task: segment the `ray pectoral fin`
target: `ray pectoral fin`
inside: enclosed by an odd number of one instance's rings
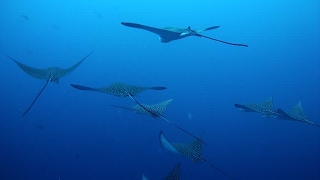
[[[83,86],[82,85],[70,84],[71,86],[75,88],[80,90],[91,91],[96,91],[101,92],[99,90],[94,88]]]
[[[72,67],[65,69],[59,69],[59,72],[57,69],[58,73],[57,74],[59,78],[63,77],[69,74],[75,70],[76,68],[77,70],[77,67],[81,65],[83,61],[89,57],[93,52],[94,54],[94,51],[91,52],[83,58],[77,63],[72,66]]]
[[[204,31],[206,31],[216,29],[220,27],[221,26],[213,26],[209,27],[203,30]]]
[[[22,116],[24,117],[32,107],[38,98],[46,87],[52,78],[51,76],[50,80],[49,78],[46,83],[37,95],[36,97],[28,108]]]
[[[10,59],[16,63],[24,72],[33,77],[39,79],[47,79],[47,71],[46,69],[42,69],[34,68],[30,66],[28,66],[14,59],[9,56],[6,56]]]
[[[168,140],[165,136],[162,131],[159,133],[159,139],[160,143],[162,146],[163,147],[169,151],[175,153],[180,154],[180,153]]]
[[[178,163],[172,170],[163,180],[179,180],[180,178],[180,163]]]
[[[241,46],[248,47],[248,45],[242,44],[240,44],[232,43],[220,40],[206,36],[202,35],[200,36],[202,37],[213,40],[219,42],[231,45],[237,46]]]
[[[156,87],[151,87],[148,89],[155,90],[164,90],[168,88],[164,87],[158,86]]]
[[[251,112],[255,112],[255,111],[241,104],[234,104],[234,106],[238,109],[242,111]]]
[[[121,22],[122,25],[129,27],[136,28],[148,31],[159,35],[160,36],[165,36],[169,33],[173,33],[171,32],[170,31],[158,28],[147,26],[139,24],[126,22]]]
[[[221,170],[206,160],[202,158],[201,157],[202,161],[204,161],[205,162],[218,171],[226,176],[230,179],[234,180],[234,178],[232,178],[232,177]]]

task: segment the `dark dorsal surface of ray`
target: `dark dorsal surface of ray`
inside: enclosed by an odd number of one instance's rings
[[[262,102],[258,103],[252,103],[236,104],[235,105],[236,108],[241,109],[247,112],[256,112],[268,117],[278,117],[279,115],[275,109],[274,110],[273,102],[273,98],[271,97],[266,100]]]
[[[85,86],[73,84],[69,84],[73,87],[80,90],[95,91],[109,94],[120,97],[128,97],[127,92],[131,92],[129,93],[133,95],[131,96],[135,96],[147,90],[164,90],[168,88],[159,86],[153,87],[148,87],[131,85],[119,82],[115,82],[117,83],[113,83],[108,86],[99,88],[93,88]]]
[[[161,117],[156,114],[164,114],[168,106],[172,101],[174,99],[170,99],[156,104],[149,105],[145,104],[141,104],[141,106],[138,104],[130,107],[118,106],[114,106],[120,108],[127,109],[139,114],[143,114],[153,116],[151,117],[156,118]],[[150,112],[154,112],[155,113],[150,113]],[[149,109],[151,111],[148,111]],[[148,110],[146,110],[147,108]],[[146,108],[143,108],[144,107]]]
[[[202,157],[203,150],[202,149],[202,144],[199,140],[195,140],[190,142],[182,143],[171,143],[166,137],[163,133],[162,130],[159,134],[159,139],[161,146],[170,151],[176,153],[180,154],[192,160],[193,162],[197,163],[201,162],[205,162],[218,171],[223,174],[230,179],[233,179],[230,175],[226,174],[226,173],[215,166]],[[202,135],[201,135],[199,139],[201,139]]]
[[[278,109],[277,111],[284,119],[293,120],[306,123],[309,124],[319,127],[320,127],[318,124],[310,120],[309,119],[304,112],[302,106],[301,102],[298,102],[297,104],[288,111],[286,112],[281,109]]]
[[[165,178],[162,179],[164,180],[179,180],[180,178],[180,163],[178,163],[172,170]]]
[[[192,30],[190,27],[186,28],[170,27],[162,28],[158,28],[144,25],[135,23],[125,22],[121,22],[121,24],[130,27],[145,30],[156,34],[159,35],[159,38],[162,43],[167,43],[172,41],[177,40],[191,36],[203,37],[212,40],[222,43],[223,43],[236,46],[240,46],[249,47],[247,46],[249,45],[232,43],[220,40],[213,38],[200,34],[201,33],[205,31],[216,29],[220,27],[221,26],[212,26],[204,29]]]
[[[32,107],[36,101],[48,84],[50,82],[54,82],[58,84],[59,83],[59,79],[69,74],[75,70],[83,61],[93,53],[93,51],[91,52],[79,61],[79,62],[68,68],[64,69],[57,67],[51,67],[44,69],[40,69],[29,66],[26,65],[8,56],[7,57],[12,60],[26,73],[31,76],[35,78],[40,79],[46,80],[46,83],[37,95],[36,97],[28,108],[23,114],[24,117],[29,111]]]
[[[129,97],[145,110],[149,112],[150,113],[152,117],[160,117],[165,120],[171,124],[172,124],[176,127],[193,137],[201,142],[206,145],[207,145],[206,143],[192,134],[179,126],[171,121],[169,120],[161,114],[158,114],[158,113],[151,110],[144,106],[140,103],[134,98],[133,97],[129,92],[126,92]]]
[[[162,179],[164,180],[179,180],[180,178],[180,163],[178,163],[168,174],[167,176]],[[142,172],[142,180],[148,180],[148,179]]]

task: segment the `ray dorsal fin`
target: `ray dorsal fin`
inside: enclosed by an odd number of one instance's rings
[[[202,146],[201,142],[197,140],[189,142],[183,143],[173,143],[169,142],[169,141],[163,133],[162,130],[159,134],[159,140],[161,145],[166,149],[171,152],[177,153],[190,159],[194,162],[198,163],[199,162],[205,162],[218,171],[223,174],[230,179],[234,179],[232,177],[209,162],[201,157],[202,155]]]
[[[32,107],[38,98],[42,93],[48,84],[50,82],[54,82],[59,83],[59,78],[60,78],[70,73],[76,69],[87,57],[93,53],[94,52],[91,52],[80,61],[71,67],[66,69],[63,69],[55,67],[50,67],[46,69],[39,69],[28,66],[21,63],[8,56],[7,57],[14,61],[21,69],[29,75],[35,78],[40,79],[45,79],[46,81],[45,85],[43,87],[32,102],[31,104],[23,114],[22,116],[25,116],[29,111]]]
[[[165,178],[162,179],[164,180],[179,180],[180,178],[180,163],[178,163],[172,170]]]
[[[176,124],[169,120],[161,114],[159,114],[156,112],[152,111],[152,109],[149,109],[140,103],[134,98],[132,96],[129,92],[127,92],[128,96],[140,106],[145,110],[149,112],[152,116],[152,117],[157,118],[155,117],[160,117],[176,127],[193,137],[201,142],[206,145],[206,143],[192,134]]]

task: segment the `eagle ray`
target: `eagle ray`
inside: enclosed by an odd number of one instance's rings
[[[144,107],[146,106],[140,103],[134,98],[133,97],[129,92],[126,92],[129,97],[134,101],[142,108],[146,111],[149,112],[150,115],[154,118],[160,117],[165,120],[169,123],[173,125],[186,133],[199,141],[206,145],[208,145],[205,142],[200,139],[184,129],[176,124],[169,120],[164,116],[160,113],[159,114],[156,110],[147,108],[147,107]],[[148,107],[153,107],[154,106],[150,106]]]
[[[165,87],[158,86],[154,87],[149,87],[139,86],[129,85],[124,83],[116,82],[117,83],[112,83],[111,85],[104,87],[99,88],[95,88],[79,85],[73,84],[69,84],[73,87],[79,90],[94,91],[100,92],[103,93],[111,94],[115,96],[122,97],[126,97],[128,96],[127,92],[129,92],[132,96],[136,96],[136,95],[141,93],[147,90],[164,90],[167,88]]]
[[[198,163],[203,161],[204,162],[205,162],[213,168],[215,169],[224,175],[231,179],[233,179],[232,177],[221,170],[209,162],[205,159],[201,157],[203,152],[202,145],[200,141],[198,139],[190,142],[184,143],[171,143],[166,137],[161,130],[159,134],[159,139],[161,146],[168,150],[169,151],[179,154],[188,158],[192,160],[193,162]],[[203,134],[203,132],[200,137],[201,140]]]
[[[243,46],[248,47],[247,45],[241,44],[230,43],[228,42],[216,39],[200,34],[202,32],[219,28],[221,26],[212,26],[204,29],[196,30],[192,30],[191,31],[190,26],[187,28],[165,27],[167,28],[157,28],[140,24],[127,22],[121,22],[122,25],[129,27],[145,30],[154,33],[158,35],[161,42],[166,43],[176,40],[191,36],[203,37],[209,39],[219,42],[231,45],[238,46]]]
[[[93,53],[93,51],[92,51],[78,62],[69,68],[64,69],[56,67],[51,67],[44,69],[40,69],[29,66],[26,65],[8,56],[7,57],[15,62],[24,72],[33,77],[38,79],[42,79],[46,80],[46,83],[40,91],[32,102],[31,104],[23,114],[22,116],[24,116],[27,114],[43,91],[49,83],[50,82],[54,82],[58,84],[59,84],[59,79],[69,74],[75,70],[83,61]]]

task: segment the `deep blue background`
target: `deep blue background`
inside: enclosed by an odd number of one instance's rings
[[[320,123],[320,20],[319,15],[320,3],[316,0],[301,1],[271,0],[265,1],[241,0],[155,1],[132,0],[106,1],[74,1],[2,0],[0,4],[0,76],[1,80],[0,143],[0,180],[44,180],[66,180],[141,179],[141,171],[151,179],[162,179],[177,163],[181,161],[181,179],[227,179],[205,163],[195,164],[187,158],[170,153],[163,149],[158,142],[158,134],[161,129],[172,142],[192,141],[191,137],[161,119],[154,120],[150,117],[115,108],[109,105],[135,105],[129,98],[122,98],[100,93],[79,91],[70,87],[70,83],[99,87],[118,82],[146,86],[168,86],[166,91],[147,91],[136,97],[140,102],[150,104],[157,103],[170,98],[174,99],[166,113],[166,117],[198,136],[205,129],[204,139],[208,145],[204,147],[203,157],[236,179],[320,179],[320,128],[302,123],[263,118],[258,114],[241,112],[234,108],[233,103],[260,102],[272,96],[276,107],[288,110],[300,100],[306,113],[311,120]],[[209,36],[231,42],[248,44],[249,48],[231,46],[196,37],[191,37],[166,44],[160,43],[157,36],[151,33],[122,26],[121,21],[134,22],[157,27],[170,26],[200,28],[217,25],[221,28],[204,33]],[[54,66],[66,68],[77,62],[92,50],[96,51],[77,70],[60,80],[60,84],[50,83],[28,114],[23,119],[21,116],[45,82],[30,77],[4,55],[10,56],[25,64],[39,68]],[[27,20],[20,15],[29,16]]]

